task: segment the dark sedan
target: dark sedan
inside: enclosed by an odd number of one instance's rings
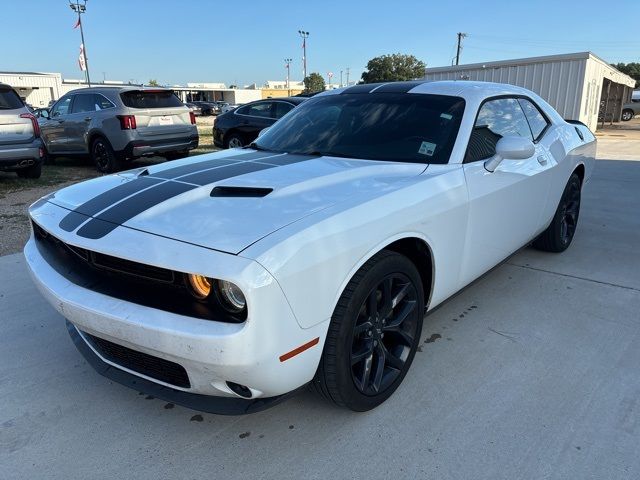
[[[238,148],[249,144],[256,139],[260,131],[272,125],[279,119],[306,99],[299,97],[284,97],[280,98],[261,100],[249,103],[223,114],[217,116],[213,130],[214,142],[216,146],[226,148]]]

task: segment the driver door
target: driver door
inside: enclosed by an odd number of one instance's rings
[[[63,153],[67,151],[67,144],[68,138],[66,121],[71,111],[72,95],[67,95],[58,100],[53,106],[50,111],[49,118],[41,124],[41,133],[47,149],[51,153]]]
[[[539,229],[540,217],[545,204],[549,186],[543,174],[550,163],[547,149],[536,142],[534,156],[521,160],[504,159],[493,172],[486,171],[483,163],[495,154],[496,142],[504,136],[519,136],[534,140],[528,121],[518,99],[502,97],[485,102],[480,108],[469,143],[463,166],[469,195],[469,213],[462,274],[465,285],[484,273],[530,241]]]

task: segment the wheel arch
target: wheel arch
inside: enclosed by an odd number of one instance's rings
[[[364,255],[352,268],[341,284],[333,304],[334,309],[348,284],[360,268],[371,258],[383,250],[390,250],[396,252],[405,256],[414,263],[421,277],[423,287],[425,306],[425,313],[429,308],[434,290],[436,269],[435,264],[435,259],[432,248],[427,238],[423,235],[416,232],[409,232],[389,238],[377,245]]]
[[[90,131],[89,131],[87,135],[87,151],[90,155],[91,153],[91,149],[92,145],[96,138],[100,137],[108,141],[109,141],[107,137],[102,131],[95,129]],[[110,141],[109,144],[111,144]]]
[[[579,163],[573,171],[572,174],[574,173],[578,175],[579,178],[581,183],[581,187],[584,183],[585,175],[585,166],[583,163]]]

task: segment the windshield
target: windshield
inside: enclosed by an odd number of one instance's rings
[[[401,93],[381,93],[351,94],[345,93],[317,97],[306,101],[286,115],[255,142],[256,148],[280,152],[347,157],[375,160],[420,163],[447,163],[457,135],[466,102],[460,97],[437,95]]]

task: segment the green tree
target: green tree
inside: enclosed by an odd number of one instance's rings
[[[635,79],[638,85],[640,82],[640,63],[636,62],[632,62],[627,64],[623,63],[612,64],[613,67]]]
[[[304,84],[305,88],[303,92],[305,94],[321,92],[325,90],[325,82],[323,76],[316,72],[313,72],[304,78]]]
[[[368,83],[411,80],[425,77],[424,76],[426,64],[412,55],[406,55],[398,53],[397,54],[383,55],[372,59],[366,64],[367,71],[363,72],[362,77],[362,83]]]
[[[156,79],[151,79],[148,81],[148,85],[150,86],[154,86],[156,87],[160,85]]]

